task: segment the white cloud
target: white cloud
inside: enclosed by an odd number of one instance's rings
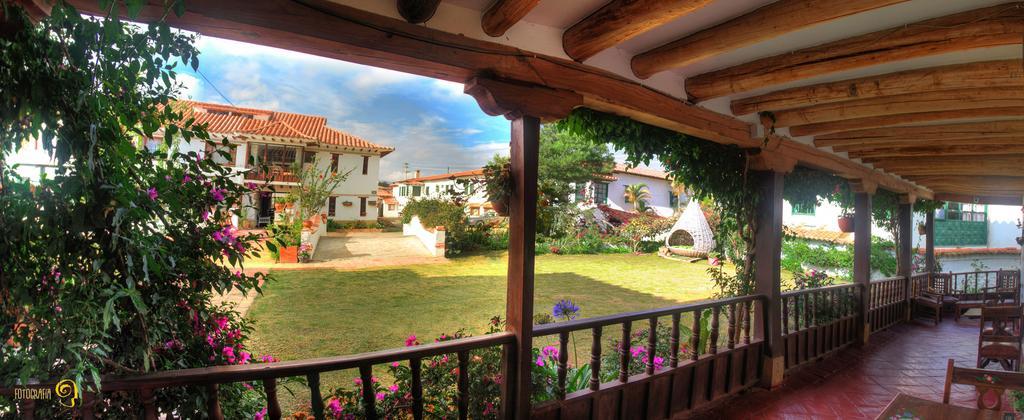
[[[473,135],[478,134],[483,132],[484,131],[479,129],[473,128],[466,128],[459,131],[464,135]]]
[[[373,67],[363,67],[352,80],[349,85],[360,94],[370,94],[384,87],[422,80],[421,77],[414,75],[391,70]]]
[[[182,98],[195,99],[199,98],[201,91],[201,83],[199,79],[191,74],[183,73],[178,73],[176,76],[177,83],[181,84],[181,89],[180,94]]]
[[[470,97],[464,93],[464,84],[437,79],[432,80],[432,92],[435,97],[445,100],[450,100],[467,99]]]

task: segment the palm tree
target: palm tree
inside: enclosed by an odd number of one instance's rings
[[[640,183],[638,184],[626,185],[624,197],[626,202],[632,204],[637,212],[643,213],[652,210],[647,205],[647,201],[650,197],[650,194],[646,184]]]

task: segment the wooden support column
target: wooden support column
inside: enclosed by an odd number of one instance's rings
[[[862,286],[860,290],[860,312],[861,326],[858,330],[859,344],[867,344],[870,333],[870,326],[868,317],[869,305],[869,293],[871,273],[870,263],[872,212],[872,196],[877,189],[877,185],[864,181],[859,182],[851,181],[851,187],[854,191],[855,205],[855,215],[854,228],[855,232],[854,247],[854,281]]]
[[[910,294],[910,278],[913,273],[912,262],[913,245],[912,247],[913,232],[912,228],[913,222],[913,204],[916,199],[913,195],[900,195],[898,214],[898,220],[899,242],[897,245],[899,249],[899,254],[897,270],[899,276],[904,277],[905,317],[908,321],[911,317]]]
[[[925,253],[926,269],[928,273],[934,273],[936,270],[936,266],[934,244],[934,211],[931,211],[926,214],[925,223],[926,236],[925,241]]]
[[[506,316],[507,330],[516,334],[513,350],[505,358],[503,389],[505,418],[524,419],[530,417],[532,334],[534,290],[534,274],[538,159],[540,119],[530,116],[518,116],[511,121],[511,134],[510,169],[514,184],[514,189],[509,202],[509,243]]]
[[[755,323],[755,338],[764,340],[767,351],[763,363],[763,376],[761,385],[770,388],[780,385],[785,369],[781,330],[781,251],[783,231],[782,219],[783,203],[782,197],[784,173],[775,171],[757,171],[752,174],[758,180],[760,193],[755,244],[755,292],[769,297],[762,310],[755,313],[764,315],[767,319],[759,319]]]

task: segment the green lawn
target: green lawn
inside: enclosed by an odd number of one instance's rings
[[[451,333],[461,328],[472,334],[482,333],[492,315],[504,315],[506,284],[506,260],[503,253],[455,258],[444,264],[392,267],[349,271],[323,270],[273,272],[276,279],[265,286],[264,295],[256,299],[248,316],[256,323],[251,346],[259,354],[271,354],[282,360],[290,360],[356,353],[403,346],[406,337],[415,333],[424,343],[443,333]],[[709,266],[704,262],[690,263],[667,260],[654,255],[615,254],[611,255],[543,255],[536,258],[535,313],[550,313],[552,305],[559,299],[570,298],[580,306],[584,318],[642,309],[662,307],[710,297],[713,287],[705,271]],[[324,375],[324,392],[340,384],[350,384],[355,372]],[[285,393],[281,396],[293,407],[303,396],[299,393],[292,399]]]

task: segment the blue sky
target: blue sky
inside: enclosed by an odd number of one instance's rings
[[[396,151],[383,159],[380,174],[382,180],[394,181],[403,177],[403,164],[408,163],[411,170],[420,169],[426,174],[480,168],[494,153],[508,154],[509,122],[501,117],[491,117],[483,113],[471,97],[462,93],[462,85],[388,70],[272,48],[208,37],[203,37],[197,45],[200,51],[200,75],[188,69],[178,76],[185,86],[185,96],[195,100],[225,103],[225,96],[233,105],[326,116],[329,125],[379,144],[395,147]]]

